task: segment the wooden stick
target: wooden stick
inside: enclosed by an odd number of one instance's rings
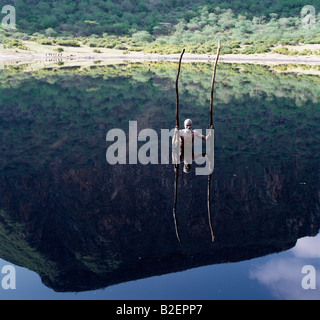
[[[214,65],[212,80],[211,88],[210,109],[210,129],[212,129],[213,125],[213,99],[215,80],[216,74],[216,70],[220,54],[221,46],[221,42],[219,39],[218,46],[218,47],[216,59]],[[211,234],[212,242],[216,241],[215,240],[211,216],[211,186],[212,174],[210,174],[208,178],[208,190],[207,197],[208,213],[208,217]]]
[[[177,76],[176,81],[176,127],[180,128],[179,127],[179,92],[178,87],[180,72],[182,60],[183,56],[185,52],[185,49],[183,49],[183,50],[180,57],[179,63]]]
[[[175,179],[174,190],[175,188],[174,195],[174,199],[173,216],[175,225],[176,235],[179,242],[181,242],[181,238],[179,232],[177,219],[176,214],[177,201],[178,185],[179,169],[179,165],[175,165]]]
[[[216,74],[216,70],[218,61],[220,54],[221,45],[221,41],[219,39],[218,46],[217,55],[214,66],[212,81],[211,90],[210,108],[210,127],[213,126],[213,97],[215,81]]]
[[[212,224],[211,215],[211,184],[212,174],[210,174],[208,178],[208,192],[207,196],[208,212],[208,218],[211,234],[212,242],[216,241],[215,240],[213,228]]]
[[[176,214],[177,203],[178,185],[179,169],[179,165],[175,165],[175,171],[174,198],[173,216],[175,225],[176,235],[179,242],[181,242],[181,240],[178,228],[178,224]],[[176,81],[176,127],[179,128],[179,88],[178,90],[179,79],[181,67],[182,59],[185,52],[185,48],[184,48],[180,56]]]

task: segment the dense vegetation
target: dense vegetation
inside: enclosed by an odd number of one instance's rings
[[[239,16],[245,17],[249,20],[255,18],[270,20],[276,13],[279,18],[291,18],[300,16],[300,11],[304,5],[313,5],[319,10],[319,3],[315,0],[262,0],[241,1],[237,0],[228,1],[222,0],[186,0],[182,1],[172,0],[81,0],[74,1],[62,0],[49,1],[45,0],[17,0],[15,6],[19,14],[18,23],[21,30],[32,32],[53,28],[57,32],[63,32],[79,35],[103,34],[105,32],[115,34],[128,34],[137,31],[145,30],[153,34],[164,34],[171,33],[173,27],[183,20],[187,23],[192,22],[194,30],[203,29],[207,24],[203,12],[204,8],[210,13],[216,14],[231,9],[235,18]],[[235,23],[229,16],[223,21],[226,28]]]
[[[248,1],[202,0],[195,1],[187,0],[181,2],[174,0],[122,0],[118,1],[106,0],[80,0],[76,1],[60,0],[53,1],[29,0],[20,0],[14,1],[6,0],[7,4],[14,4],[17,12],[17,31],[13,33],[0,32],[0,41],[5,42],[5,36],[18,39],[27,39],[31,36],[41,40],[43,44],[53,44],[57,37],[60,42],[66,41],[61,45],[70,45],[70,40],[75,40],[72,45],[76,46],[86,42],[92,47],[104,47],[139,51],[144,50],[150,52],[175,53],[180,52],[182,46],[188,46],[188,51],[195,53],[211,53],[218,39],[224,41],[223,53],[262,53],[271,51],[277,44],[320,43],[320,13],[317,17],[315,28],[309,29],[302,28],[301,10],[306,5],[314,5],[317,15],[320,11],[319,1],[313,0],[252,0]],[[27,49],[20,43],[14,46]]]

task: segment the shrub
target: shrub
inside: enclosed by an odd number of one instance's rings
[[[273,53],[287,55],[289,54],[289,49],[285,47],[283,47],[279,48],[275,49],[274,48]]]
[[[53,41],[51,40],[45,39],[41,39],[37,42],[42,45],[53,45]]]
[[[122,44],[119,44],[117,45],[113,48],[120,50],[127,50],[127,47]]]
[[[264,45],[256,47],[255,53],[266,53],[271,51],[269,47],[267,45]]]
[[[141,31],[134,33],[132,36],[133,41],[138,42],[145,42],[149,43],[155,40],[154,39],[154,38],[149,32],[145,31]]]
[[[74,40],[58,40],[57,44],[63,46],[76,47],[80,47],[80,46],[79,42],[78,42]]]
[[[299,55],[299,51],[295,50],[290,50],[288,54],[288,55],[292,56],[297,55]]]
[[[57,34],[57,33],[53,28],[49,28],[45,30],[45,34],[50,37],[56,36]]]
[[[229,47],[222,47],[221,52],[221,54],[232,54],[233,53],[233,49]]]
[[[111,42],[111,43],[104,44],[106,45],[103,47],[108,48],[113,48],[117,45],[116,44],[115,42]]]
[[[308,49],[305,49],[298,54],[300,55],[312,55],[313,54],[312,50]]]

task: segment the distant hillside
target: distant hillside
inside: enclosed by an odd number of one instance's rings
[[[67,0],[0,0],[0,3],[15,5],[17,12],[17,24],[20,31],[25,33],[46,32],[50,34],[64,34],[78,36],[88,36],[94,34],[101,35],[105,33],[118,35],[131,34],[138,31],[146,31],[155,36],[169,35],[175,31],[175,26],[182,22],[187,23],[201,16],[204,9],[210,14],[218,15],[231,8],[234,20],[239,17],[251,21],[254,17],[268,21],[273,18],[280,18],[299,17],[302,8],[306,5],[313,5],[316,9],[320,10],[319,0],[249,0],[245,1],[235,0],[185,0],[181,1],[175,0],[77,0],[73,1]],[[200,21],[199,25],[194,25],[194,31],[204,28],[208,23]],[[211,28],[218,21],[212,20]],[[228,24],[226,20],[226,29]]]

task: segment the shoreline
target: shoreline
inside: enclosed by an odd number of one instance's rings
[[[123,53],[123,51],[107,53],[90,53],[74,52],[71,54],[66,52],[61,55],[38,53],[13,52],[8,50],[8,52],[0,52],[0,62],[4,63],[17,63],[22,62],[26,63],[52,61],[62,61],[62,62],[70,60],[79,61],[86,61],[91,60],[95,61],[99,60],[136,61],[178,61],[181,54],[151,54],[139,52],[135,52]],[[252,55],[232,54],[220,55],[219,61],[222,63],[245,63],[269,65],[289,64],[306,65],[320,65],[320,56],[289,56],[277,54],[256,54]],[[216,58],[216,55],[199,54],[190,54],[186,53],[183,58],[183,62],[214,62]]]

